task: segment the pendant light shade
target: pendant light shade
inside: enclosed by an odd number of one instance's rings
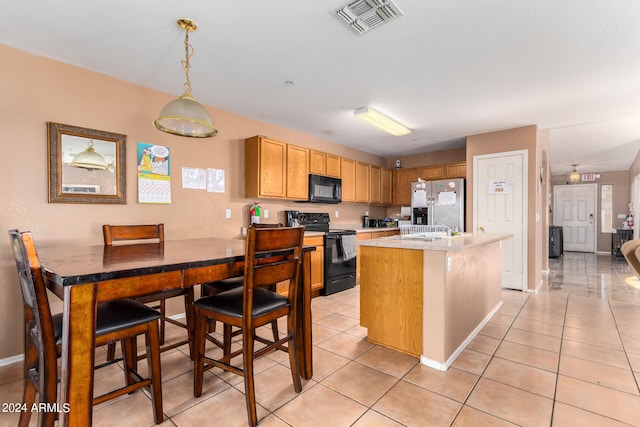
[[[181,97],[168,103],[161,111],[158,118],[154,123],[157,129],[169,133],[182,136],[193,137],[212,137],[217,134],[217,130],[214,126],[212,118],[206,109],[194,99],[190,93],[184,93]]]
[[[576,183],[580,181],[580,175],[577,171],[577,165],[575,164],[574,163],[573,168],[574,168],[572,173],[570,174],[569,178],[570,182],[575,184]]]
[[[105,159],[102,155],[95,151],[93,141],[90,141],[88,148],[74,156],[70,165],[76,167],[92,170],[106,170],[108,167],[107,161]]]
[[[214,125],[212,117],[204,107],[195,100],[191,93],[191,85],[189,77],[190,59],[193,55],[193,49],[189,42],[189,31],[195,31],[197,27],[196,23],[187,19],[181,19],[177,21],[179,26],[185,30],[185,59],[182,63],[182,67],[185,74],[184,94],[177,99],[168,103],[161,111],[158,118],[154,122],[155,127],[161,131],[180,136],[202,138],[212,137],[217,135],[217,130]]]

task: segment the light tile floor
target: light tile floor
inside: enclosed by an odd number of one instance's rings
[[[286,355],[281,353],[264,356],[256,365],[257,410],[261,426],[556,426],[607,426],[640,425],[640,284],[623,260],[604,255],[566,253],[562,259],[549,261],[551,269],[540,292],[535,294],[504,290],[502,308],[445,373],[420,365],[415,358],[367,343],[365,329],[358,325],[359,287],[327,297],[313,299],[314,377],[303,383],[303,391],[297,395],[293,390]],[[184,347],[162,355],[165,426],[246,426],[246,412],[241,378],[214,370],[206,373],[203,397],[193,398],[192,366]],[[153,424],[150,402],[146,394],[139,392],[94,408],[94,426],[149,426]],[[21,400],[21,364],[0,368],[0,395],[4,404]],[[103,389],[120,378],[119,366],[96,375],[96,387]],[[14,426],[18,422],[16,414],[0,413],[0,426]],[[172,332],[177,338],[182,330]]]

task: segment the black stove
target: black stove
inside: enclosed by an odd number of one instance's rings
[[[356,230],[330,229],[330,217],[328,213],[310,213],[291,211],[287,211],[287,225],[299,224],[305,226],[306,231],[313,231],[324,232],[324,288],[320,291],[321,295],[327,295],[351,288],[356,285]]]

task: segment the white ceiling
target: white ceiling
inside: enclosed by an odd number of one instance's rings
[[[391,157],[463,146],[464,136],[534,124],[550,132],[551,147],[550,160],[553,175],[569,173],[574,162],[581,172],[627,171],[640,147],[640,6],[638,0],[394,0],[405,15],[363,35],[357,35],[332,13],[348,2],[335,0],[255,0],[233,1],[189,0],[116,0],[97,2],[27,0],[4,2],[0,16],[0,43],[179,96],[184,78],[179,60],[184,59],[183,31],[176,24],[177,18],[191,18],[200,26],[189,38],[196,52],[191,61],[192,93],[200,102],[267,122],[277,124],[385,157]],[[408,136],[392,137],[354,118],[354,108],[372,106],[404,123],[414,131]]]

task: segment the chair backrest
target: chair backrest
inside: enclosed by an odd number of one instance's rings
[[[104,224],[103,229],[104,244],[108,246],[112,245],[114,241],[129,241],[153,239],[157,239],[158,242],[164,242],[164,224],[140,225],[114,225]]]
[[[245,314],[249,308],[246,304],[252,305],[251,290],[255,287],[267,287],[279,282],[289,280],[289,292],[288,297],[290,302],[294,303],[298,284],[302,259],[302,250],[304,234],[304,227],[266,228],[249,227],[247,238],[245,265]]]
[[[23,297],[25,328],[25,375],[29,375],[32,380],[37,382],[42,402],[44,396],[55,397],[56,392],[57,362],[57,354],[55,333],[43,275],[33,238],[30,232],[20,232],[14,229],[9,231],[10,240],[16,264]],[[37,375],[33,374],[35,369]]]
[[[251,227],[258,228],[282,228],[284,224],[280,223],[255,223],[251,225]]]

